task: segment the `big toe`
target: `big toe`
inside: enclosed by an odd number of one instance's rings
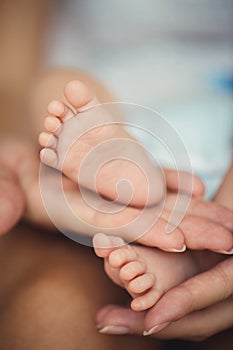
[[[66,98],[69,103],[73,106],[75,110],[81,111],[83,109],[88,108],[94,106],[97,102],[95,96],[89,87],[81,81],[77,80],[72,80],[66,84],[64,92]]]

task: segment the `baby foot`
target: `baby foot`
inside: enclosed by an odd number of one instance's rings
[[[108,276],[118,285],[126,289],[133,299],[131,303],[131,308],[135,311],[143,311],[153,307],[160,298],[166,291],[182,282],[188,278],[199,272],[199,267],[189,252],[181,254],[169,253],[163,252],[157,249],[140,246],[130,245],[126,244],[120,237],[110,236],[100,233],[94,236],[93,243],[96,255],[104,259],[105,265],[105,270]]]
[[[163,181],[161,175],[158,171],[151,163],[141,146],[117,123],[114,124],[114,117],[100,106],[96,109],[90,107],[94,107],[100,103],[85,84],[79,81],[70,81],[65,88],[65,96],[68,104],[58,101],[52,101],[48,106],[48,111],[50,116],[45,119],[45,132],[42,132],[39,137],[39,143],[43,148],[41,151],[41,159],[43,163],[60,170],[69,178],[80,185],[97,192],[105,197],[125,203],[137,206],[142,206],[156,203],[162,198],[164,191]],[[122,180],[127,181],[132,185],[126,187],[123,183],[118,195],[116,186]],[[140,168],[142,165],[143,171]]]

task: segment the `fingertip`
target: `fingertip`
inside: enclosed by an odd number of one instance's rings
[[[205,185],[202,179],[196,175],[193,175],[193,184],[192,195],[195,197],[205,198],[205,194],[206,190]]]

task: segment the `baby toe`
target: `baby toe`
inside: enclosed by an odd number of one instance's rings
[[[115,249],[120,246],[125,245],[125,243],[123,239],[119,237],[115,236],[109,236],[105,234],[101,233],[97,233],[93,238],[93,245],[96,255],[103,258],[107,258],[111,252]]]
[[[49,114],[54,115],[52,116],[57,116],[62,117],[65,113],[66,109],[66,105],[62,102],[58,100],[52,100],[48,105],[47,109]]]
[[[77,80],[72,80],[67,83],[65,87],[64,92],[66,98],[68,102],[72,105],[74,109],[80,111],[84,109],[88,108],[96,104],[97,102],[93,93],[90,89],[84,82]]]
[[[74,116],[74,112],[64,103],[60,101],[56,100],[55,100],[51,102],[50,103],[48,106],[48,112],[56,117],[61,119],[62,122],[64,122],[73,117]]]
[[[40,157],[42,162],[46,165],[56,168],[57,168],[58,164],[58,160],[56,152],[53,149],[49,148],[43,148],[40,153]]]
[[[57,138],[52,134],[44,132],[42,132],[41,134],[40,132],[39,138],[39,142],[42,147],[51,148],[56,148],[57,144]]]
[[[117,236],[109,236],[111,240],[112,244],[113,247],[116,248],[127,246],[125,245],[127,244],[121,237]]]
[[[155,281],[155,279],[154,275],[150,273],[147,273],[133,279],[130,283],[129,283],[127,288],[130,293],[137,294],[143,293],[145,292],[154,285]]]
[[[125,265],[124,265],[120,271],[120,277],[122,280],[129,281],[135,278],[136,277],[141,275],[146,272],[146,267],[144,263],[140,261],[132,261]]]
[[[156,289],[153,288],[143,295],[136,298],[131,302],[131,306],[132,310],[137,311],[137,312],[144,311],[154,306],[156,302],[160,299],[161,295],[161,293]]]
[[[61,126],[62,124],[60,120],[56,117],[53,117],[49,116],[45,118],[44,123],[44,127],[47,132],[53,133],[57,131]]]
[[[112,267],[116,267],[114,268],[120,267],[127,263],[136,259],[137,259],[137,256],[133,249],[128,245],[127,245],[112,252],[109,257],[109,262]]]
[[[97,233],[93,238],[93,245],[96,255],[102,258],[107,258],[112,251],[113,247],[112,246],[112,242],[110,237],[102,233]]]

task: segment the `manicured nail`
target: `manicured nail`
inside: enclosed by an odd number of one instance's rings
[[[215,252],[222,254],[231,255],[233,254],[233,247],[232,249],[228,251],[224,250],[219,250]]]
[[[168,322],[164,323],[157,325],[153,327],[147,331],[146,330],[143,332],[143,336],[149,336],[154,334],[158,332],[167,327],[170,323],[171,322]]]
[[[123,326],[107,326],[105,327],[104,327],[100,329],[99,328],[99,332],[105,334],[109,334],[118,335],[127,334],[129,333],[129,329],[127,327]]]
[[[167,250],[170,252],[180,253],[186,251],[186,247],[187,249],[186,245],[182,245],[184,246],[180,249],[175,249],[174,248],[172,249]]]

